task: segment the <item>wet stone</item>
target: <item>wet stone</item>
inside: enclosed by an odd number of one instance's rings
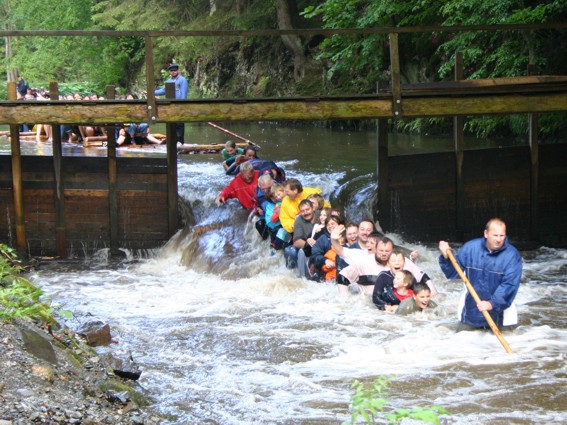
[[[110,330],[110,326],[99,321],[95,321],[84,324],[81,328],[77,333],[84,337],[88,345],[93,347],[100,346],[105,346],[109,345],[112,341]]]
[[[17,388],[16,393],[22,397],[29,397],[33,396],[34,393],[31,390],[27,389],[23,388],[25,389],[18,389]]]
[[[29,353],[38,358],[46,361],[54,365],[57,365],[57,360],[52,345],[45,337],[34,330],[20,326],[19,331],[24,343],[24,349]]]

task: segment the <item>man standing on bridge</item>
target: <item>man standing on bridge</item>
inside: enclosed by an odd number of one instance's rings
[[[176,64],[172,64],[167,67],[170,74],[170,78],[165,83],[175,83],[175,99],[186,99],[188,94],[189,86],[188,82],[183,76],[179,74],[179,66]],[[184,123],[176,123],[176,141],[179,143],[184,144],[184,130],[185,126]],[[161,88],[154,91],[155,96],[162,96],[166,94],[165,86]]]

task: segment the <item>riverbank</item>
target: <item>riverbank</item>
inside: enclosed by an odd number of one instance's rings
[[[11,324],[0,324],[0,425],[59,424],[76,424],[89,425],[110,424],[133,425],[157,425],[164,420],[146,409],[150,399],[135,382],[121,379],[109,372],[103,359],[99,358],[93,351],[76,348],[68,348],[63,344],[59,343],[43,329],[28,321],[17,321]],[[26,343],[30,338],[34,339],[33,348]]]

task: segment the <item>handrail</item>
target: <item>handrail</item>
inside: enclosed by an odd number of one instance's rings
[[[308,35],[364,34],[419,33],[444,32],[496,31],[556,29],[567,29],[567,22],[557,22],[555,23],[527,24],[500,24],[478,25],[438,26],[398,27],[347,28],[326,29],[320,28],[298,29],[272,29],[250,30],[156,30],[142,31],[138,30],[126,31],[102,30],[0,30],[0,36],[40,36],[44,37],[57,36],[87,37],[92,36],[125,37],[133,36],[138,37],[154,37],[187,36],[206,37],[233,36],[237,37],[254,36]]]

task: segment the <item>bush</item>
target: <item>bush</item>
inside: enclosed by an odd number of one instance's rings
[[[370,385],[366,385],[356,379],[352,385],[355,392],[351,400],[351,418],[350,422],[344,422],[343,425],[356,424],[359,418],[363,419],[365,424],[371,424],[382,423],[386,420],[388,424],[395,424],[406,418],[427,422],[440,425],[439,415],[448,414],[447,410],[439,406],[433,406],[424,408],[420,407],[412,407],[410,410],[398,408],[388,412],[386,406],[389,400],[384,397],[388,397],[387,388],[390,381],[389,378],[379,377]]]
[[[17,318],[28,318],[40,320],[49,323],[55,323],[53,316],[55,311],[50,304],[44,302],[40,302],[40,298],[43,293],[40,289],[32,284],[27,280],[19,275],[25,270],[21,265],[14,250],[4,244],[0,244],[0,321],[9,322]],[[68,317],[73,316],[69,311],[58,309],[57,312],[60,316]]]

